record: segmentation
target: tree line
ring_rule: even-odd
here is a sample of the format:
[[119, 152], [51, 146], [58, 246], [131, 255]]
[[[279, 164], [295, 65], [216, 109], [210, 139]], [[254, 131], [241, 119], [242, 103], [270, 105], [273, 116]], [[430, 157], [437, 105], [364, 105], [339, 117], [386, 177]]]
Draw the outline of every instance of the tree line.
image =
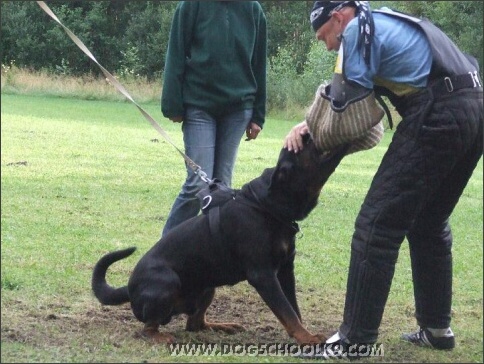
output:
[[[162, 75], [171, 22], [177, 1], [141, 1], [125, 0], [85, 1], [81, 0], [69, 1], [52, 0], [47, 3], [62, 22], [81, 39], [105, 68], [120, 76], [141, 76], [151, 80], [159, 79]], [[61, 27], [42, 11], [35, 1], [20, 2], [2, 0], [1, 5], [1, 50], [2, 64], [14, 64], [18, 67], [72, 75], [99, 74], [99, 69], [72, 42]], [[266, 14], [268, 26], [268, 55], [270, 63], [277, 62], [277, 57], [284, 55], [285, 69], [298, 74], [304, 73], [315, 39], [309, 20], [309, 14], [314, 1], [260, 1]], [[422, 17], [427, 17], [443, 30], [466, 52], [478, 58], [482, 75], [483, 55], [483, 2], [477, 1], [371, 1], [371, 7], [376, 8], [386, 6]]]

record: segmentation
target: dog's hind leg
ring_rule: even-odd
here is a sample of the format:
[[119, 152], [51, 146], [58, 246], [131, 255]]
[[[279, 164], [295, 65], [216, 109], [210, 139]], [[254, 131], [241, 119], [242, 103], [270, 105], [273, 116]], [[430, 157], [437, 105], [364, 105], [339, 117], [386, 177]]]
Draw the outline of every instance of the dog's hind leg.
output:
[[195, 313], [189, 316], [187, 320], [186, 329], [188, 331], [194, 331], [209, 330], [222, 331], [231, 334], [246, 330], [242, 325], [235, 323], [211, 323], [207, 322], [205, 316], [206, 312], [212, 301], [214, 297], [215, 293], [215, 288], [209, 288], [202, 292], [202, 293], [196, 300], [196, 309]]

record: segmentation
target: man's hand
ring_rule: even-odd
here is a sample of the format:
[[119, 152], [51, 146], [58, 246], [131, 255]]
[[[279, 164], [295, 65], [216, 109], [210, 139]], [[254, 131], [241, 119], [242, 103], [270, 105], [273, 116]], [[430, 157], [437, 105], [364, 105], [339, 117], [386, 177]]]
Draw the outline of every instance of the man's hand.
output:
[[303, 121], [292, 128], [288, 135], [285, 137], [284, 144], [284, 148], [286, 148], [290, 151], [297, 153], [303, 149], [303, 135], [309, 133], [309, 130], [306, 121]]
[[258, 135], [261, 130], [261, 127], [257, 124], [253, 122], [250, 122], [247, 127], [246, 130], [246, 137], [247, 137], [246, 141], [254, 139], [256, 139]]

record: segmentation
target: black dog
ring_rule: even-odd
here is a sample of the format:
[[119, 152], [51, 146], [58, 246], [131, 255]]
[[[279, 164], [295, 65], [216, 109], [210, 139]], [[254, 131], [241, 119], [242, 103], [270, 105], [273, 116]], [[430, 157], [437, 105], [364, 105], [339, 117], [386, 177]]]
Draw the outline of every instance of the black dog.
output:
[[[316, 205], [322, 188], [348, 150], [346, 145], [331, 152], [321, 153], [315, 147], [310, 138], [305, 138], [305, 148], [297, 154], [282, 148], [276, 168], [265, 169], [262, 175], [235, 191], [235, 196], [219, 207], [218, 214], [202, 214], [183, 223], [173, 229], [153, 246], [140, 260], [132, 273], [127, 286], [115, 289], [106, 283], [106, 272], [110, 265], [132, 254], [136, 248], [131, 248], [106, 254], [95, 266], [92, 279], [92, 288], [97, 299], [104, 305], [117, 305], [129, 302], [136, 318], [145, 324], [142, 334], [159, 342], [171, 343], [175, 340], [172, 335], [159, 333], [159, 326], [167, 324], [174, 315], [184, 313], [188, 315], [186, 327], [187, 331], [197, 331], [210, 328], [231, 333], [244, 328], [235, 323], [209, 323], [205, 321], [205, 314], [214, 297], [216, 287], [235, 284], [246, 279], [254, 287], [291, 336], [300, 344], [318, 344], [327, 339], [322, 335], [313, 335], [303, 327], [296, 298], [294, 269], [296, 222], [305, 218]], [[219, 220], [214, 228], [214, 219]]]

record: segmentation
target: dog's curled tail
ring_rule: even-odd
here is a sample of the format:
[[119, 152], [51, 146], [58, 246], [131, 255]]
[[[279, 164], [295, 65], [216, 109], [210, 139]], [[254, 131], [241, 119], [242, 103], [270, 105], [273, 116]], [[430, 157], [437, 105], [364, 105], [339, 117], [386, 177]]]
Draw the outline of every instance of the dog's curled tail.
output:
[[103, 256], [96, 264], [93, 271], [91, 286], [94, 294], [101, 304], [108, 305], [119, 305], [130, 301], [128, 291], [128, 287], [124, 286], [119, 288], [114, 288], [107, 284], [106, 279], [107, 268], [114, 263], [131, 255], [136, 249], [136, 247], [131, 247], [126, 249], [109, 253]]

